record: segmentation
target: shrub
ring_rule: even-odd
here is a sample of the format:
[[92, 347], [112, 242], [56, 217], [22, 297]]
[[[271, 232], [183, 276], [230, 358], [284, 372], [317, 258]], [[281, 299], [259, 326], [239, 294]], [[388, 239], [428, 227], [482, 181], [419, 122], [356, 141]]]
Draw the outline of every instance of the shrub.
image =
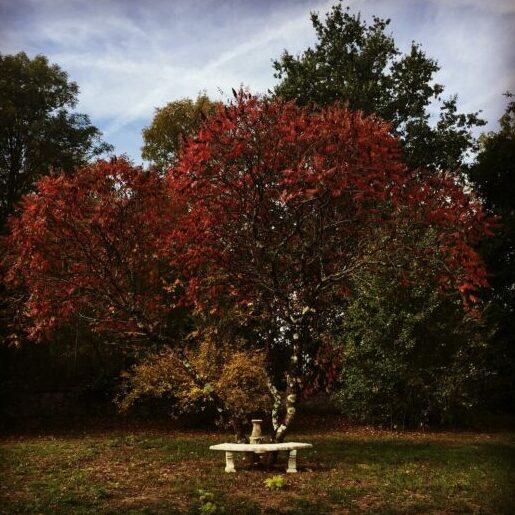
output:
[[139, 401], [151, 398], [169, 398], [175, 414], [203, 411], [209, 403], [210, 387], [220, 395], [231, 415], [242, 421], [249, 418], [257, 412], [270, 409], [270, 395], [267, 387], [263, 352], [246, 348], [243, 340], [222, 341], [218, 331], [212, 328], [206, 328], [202, 331], [195, 331], [191, 337], [198, 340], [198, 345], [192, 345], [189, 351], [189, 359], [195, 368], [207, 382], [208, 386], [203, 389], [199, 388], [185, 371], [175, 353], [169, 350], [149, 354], [146, 358], [124, 374], [124, 388], [118, 399], [121, 410], [126, 410]]
[[340, 386], [335, 396], [345, 414], [356, 422], [382, 424], [393, 428], [421, 426], [429, 424], [459, 424], [470, 411], [484, 400], [485, 385], [491, 380], [493, 373], [488, 363], [490, 350], [489, 337], [480, 317], [471, 313], [464, 313], [458, 299], [446, 296], [430, 285], [393, 286], [384, 278], [368, 278], [359, 287], [356, 296], [346, 311], [339, 340], [344, 354]]

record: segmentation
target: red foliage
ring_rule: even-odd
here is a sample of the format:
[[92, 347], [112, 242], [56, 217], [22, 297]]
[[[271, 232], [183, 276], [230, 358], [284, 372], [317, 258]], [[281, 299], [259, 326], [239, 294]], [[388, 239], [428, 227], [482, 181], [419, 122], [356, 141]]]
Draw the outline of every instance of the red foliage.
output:
[[[181, 268], [190, 279], [189, 296], [201, 307], [208, 302], [213, 310], [232, 301], [245, 305], [260, 303], [263, 310], [278, 312], [287, 320], [297, 319], [307, 308], [320, 310], [351, 294], [353, 278], [365, 267], [390, 266], [393, 274], [415, 261], [424, 274], [430, 273], [445, 287], [470, 285], [472, 290], [486, 284], [485, 270], [471, 245], [489, 231], [490, 222], [486, 219], [481, 207], [452, 177], [423, 175], [409, 172], [403, 162], [398, 142], [391, 135], [388, 124], [374, 117], [351, 112], [338, 105], [316, 112], [282, 100], [268, 101], [240, 92], [232, 106], [219, 109], [218, 114], [206, 122], [196, 138], [190, 140], [168, 180], [173, 196], [187, 206], [171, 242]], [[421, 229], [435, 231], [437, 245], [424, 245], [417, 239]], [[385, 251], [391, 263], [383, 263]]]
[[73, 315], [78, 315], [95, 330], [112, 332], [126, 336], [155, 332], [158, 326], [163, 324], [174, 303], [173, 287], [169, 285], [169, 266], [163, 258], [161, 244], [170, 230], [171, 206], [160, 178], [154, 174], [145, 172], [122, 159], [116, 159], [80, 169], [73, 175], [60, 175], [41, 179], [37, 185], [37, 192], [24, 197], [19, 217], [11, 220], [11, 234], [7, 242], [10, 247], [8, 281], [25, 287], [30, 295], [26, 303], [26, 310], [31, 322], [30, 335], [34, 340], [48, 335], [53, 328], [64, 323]]
[[[366, 269], [391, 274], [393, 281], [415, 281], [418, 274], [431, 277], [444, 288], [459, 288], [466, 301], [476, 299], [469, 294], [486, 283], [486, 271], [472, 246], [487, 233], [492, 222], [485, 217], [480, 204], [451, 176], [431, 176], [406, 169], [397, 140], [391, 134], [388, 124], [373, 116], [366, 117], [337, 105], [317, 111], [280, 100], [269, 101], [240, 92], [233, 104], [218, 111], [186, 145], [175, 169], [170, 171], [168, 181], [173, 198], [185, 207], [170, 241], [175, 263], [189, 281], [188, 296], [197, 307], [215, 313], [235, 304], [251, 318], [263, 321], [263, 343], [286, 378], [296, 377], [297, 384], [286, 390], [295, 393], [308, 392], [313, 385], [331, 382], [329, 347], [322, 343], [321, 334], [334, 328], [356, 281]], [[322, 368], [326, 378], [321, 380], [317, 373]]]
[[[77, 313], [95, 330], [149, 339], [167, 332], [170, 315], [178, 303], [176, 269], [186, 281], [186, 299], [213, 315], [227, 307], [242, 320], [252, 320], [252, 331], [265, 351], [278, 390], [285, 390], [287, 425], [296, 395], [334, 380], [336, 360], [330, 360], [330, 334], [344, 312], [343, 305], [364, 271], [390, 272], [393, 281], [411, 282], [420, 274], [434, 278], [443, 288], [457, 288], [467, 301], [475, 301], [474, 290], [486, 284], [486, 272], [472, 245], [489, 233], [492, 222], [485, 217], [480, 204], [451, 176], [411, 173], [403, 162], [400, 149], [387, 124], [375, 117], [351, 112], [338, 105], [317, 111], [280, 100], [265, 100], [240, 92], [231, 106], [221, 108], [184, 147], [176, 167], [168, 172], [167, 182], [124, 161], [103, 162], [79, 170], [75, 175], [43, 178], [36, 193], [25, 197], [19, 218], [13, 220], [8, 281], [25, 286], [30, 294], [27, 303], [32, 337], [39, 338]], [[318, 370], [323, 370], [327, 378], [318, 381]]]

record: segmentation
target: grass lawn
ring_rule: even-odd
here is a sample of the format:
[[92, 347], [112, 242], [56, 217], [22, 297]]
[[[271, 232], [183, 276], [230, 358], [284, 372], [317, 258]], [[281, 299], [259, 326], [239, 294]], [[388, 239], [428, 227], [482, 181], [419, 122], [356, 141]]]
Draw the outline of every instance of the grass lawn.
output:
[[[209, 445], [231, 440], [230, 436], [212, 432], [197, 432], [146, 430], [100, 431], [3, 437], [0, 442], [0, 512], [8, 514], [21, 513], [134, 513], [230, 513], [239, 514], [278, 513], [284, 514], [375, 513], [515, 513], [514, 485], [515, 439], [509, 434], [451, 433], [399, 433], [353, 428], [323, 432], [314, 430], [292, 433], [289, 440], [312, 442], [314, 449], [298, 452], [299, 475], [284, 475], [286, 457], [281, 457], [276, 470], [272, 471], [240, 469], [236, 474], [224, 474], [224, 453], [208, 451]], [[269, 490], [264, 483], [265, 479], [281, 473], [287, 484], [280, 490]], [[200, 490], [210, 492], [201, 499]]]

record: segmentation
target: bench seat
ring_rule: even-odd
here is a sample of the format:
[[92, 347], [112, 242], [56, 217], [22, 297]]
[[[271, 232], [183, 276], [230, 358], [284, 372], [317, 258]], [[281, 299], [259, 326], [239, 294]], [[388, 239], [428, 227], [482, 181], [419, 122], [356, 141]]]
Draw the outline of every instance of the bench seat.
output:
[[245, 444], [231, 443], [224, 443], [210, 446], [210, 450], [222, 451], [226, 451], [226, 464], [225, 471], [231, 473], [235, 472], [233, 452], [252, 452], [260, 454], [268, 452], [285, 451], [289, 452], [288, 466], [287, 473], [297, 473], [296, 460], [297, 450], [311, 448], [313, 444], [294, 442], [284, 442], [282, 443]]

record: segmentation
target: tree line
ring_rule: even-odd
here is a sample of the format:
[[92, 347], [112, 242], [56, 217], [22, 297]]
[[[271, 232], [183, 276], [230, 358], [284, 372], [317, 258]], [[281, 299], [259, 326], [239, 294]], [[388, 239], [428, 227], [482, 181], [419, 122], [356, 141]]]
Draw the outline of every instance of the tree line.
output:
[[[513, 399], [513, 192], [514, 104], [510, 100], [499, 131], [474, 138], [472, 130], [485, 124], [478, 113], [458, 113], [456, 96], [444, 97], [444, 87], [432, 80], [439, 66], [415, 43], [403, 54], [388, 31], [389, 21], [374, 17], [370, 24], [338, 3], [324, 18], [311, 14], [318, 42], [297, 57], [285, 51], [273, 64], [278, 85], [259, 97], [240, 89], [228, 103], [214, 102], [204, 94], [157, 109], [151, 124], [143, 130], [142, 157], [151, 163], [147, 170], [135, 167], [124, 158], [93, 159], [112, 150], [85, 115], [70, 114], [79, 90], [59, 68], [40, 56], [31, 60], [24, 54], [1, 57], [2, 157], [0, 168], [3, 245], [2, 330], [10, 353], [32, 346], [24, 340], [44, 340], [80, 354], [85, 341], [102, 360], [102, 378], [117, 385], [122, 410], [150, 397], [163, 398], [173, 411], [188, 412], [210, 409], [242, 438], [244, 422], [257, 412], [268, 412], [279, 442], [290, 428], [300, 401], [326, 389], [346, 415], [358, 421], [404, 427], [459, 422], [478, 406], [507, 409]], [[438, 121], [430, 121], [429, 106], [439, 105]], [[120, 389], [117, 373], [125, 367]]]

